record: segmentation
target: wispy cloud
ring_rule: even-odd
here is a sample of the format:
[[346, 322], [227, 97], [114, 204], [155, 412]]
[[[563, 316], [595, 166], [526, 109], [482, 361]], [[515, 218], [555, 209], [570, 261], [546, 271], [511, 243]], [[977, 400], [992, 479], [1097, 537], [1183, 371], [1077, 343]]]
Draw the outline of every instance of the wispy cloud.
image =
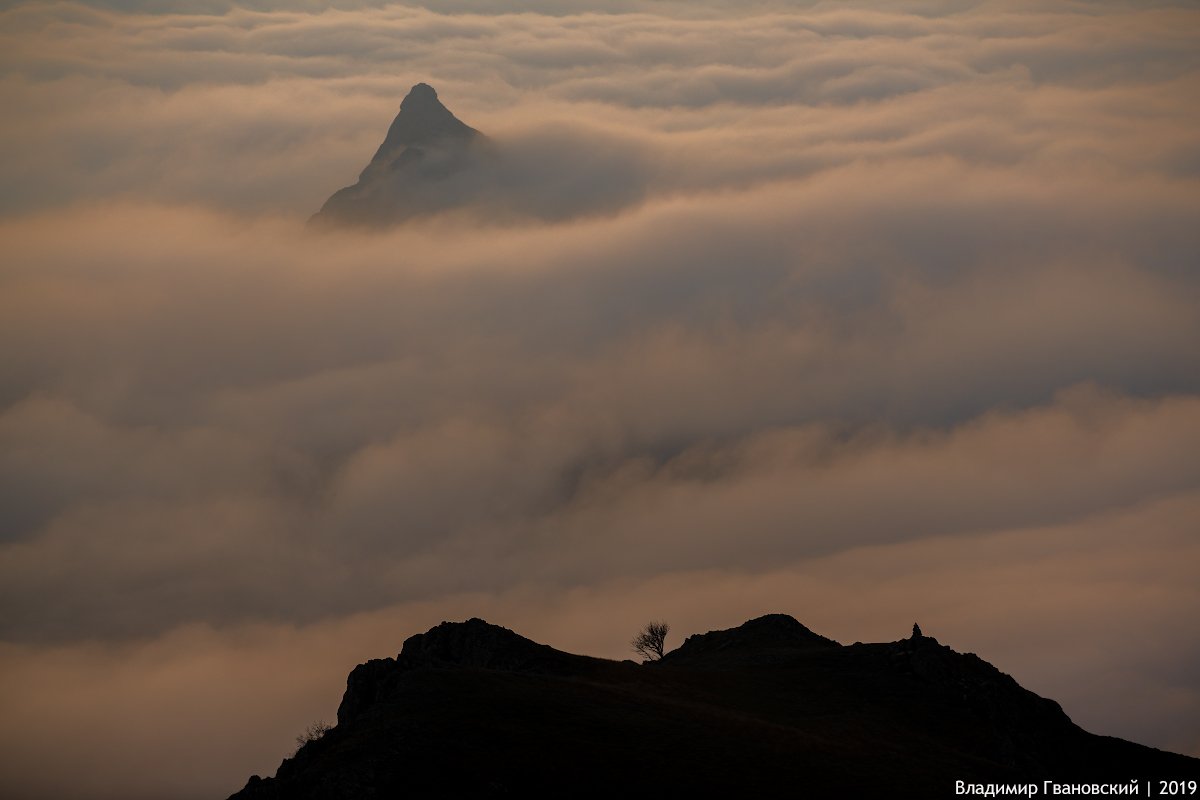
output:
[[[347, 667], [446, 617], [484, 615], [560, 646], [619, 657], [630, 630], [658, 614], [682, 631], [724, 625], [777, 608], [840, 640], [900, 637], [916, 615], [931, 634], [992, 659], [1096, 729], [1180, 750], [1197, 747], [1196, 590], [1189, 574], [1200, 493], [1200, 302], [1197, 118], [1197, 12], [1184, 4], [887, 3], [869, 9], [815, 4], [613, 4], [587, 11], [550, 1], [514, 14], [503, 3], [322, 9], [29, 4], [0, 11], [2, 150], [0, 231], [0, 654], [8, 709], [0, 742], [21, 756], [0, 769], [0, 789], [30, 796], [100, 797], [106, 792], [46, 763], [88, 759], [120, 797], [208, 797], [272, 766], [297, 730], [332, 705]], [[410, 84], [429, 80], [453, 112], [494, 139], [506, 159], [489, 173], [464, 176], [474, 200], [458, 210], [379, 233], [306, 231], [302, 221], [366, 163]], [[136, 709], [99, 750], [84, 724]], [[203, 775], [177, 771], [170, 753], [202, 753]], [[1115, 687], [1138, 699], [1138, 714], [1114, 703]], [[162, 770], [131, 766], [151, 746]]]

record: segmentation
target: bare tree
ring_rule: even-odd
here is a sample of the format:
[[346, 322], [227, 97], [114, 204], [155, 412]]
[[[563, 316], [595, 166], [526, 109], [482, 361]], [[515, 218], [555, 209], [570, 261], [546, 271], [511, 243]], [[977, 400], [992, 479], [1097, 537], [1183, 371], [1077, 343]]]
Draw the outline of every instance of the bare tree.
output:
[[648, 660], [660, 660], [664, 655], [664, 642], [670, 627], [666, 622], [652, 621], [630, 642], [633, 651]]
[[323, 721], [319, 721], [309, 725], [303, 733], [296, 737], [297, 748], [295, 752], [298, 753], [306, 745], [311, 742], [317, 741], [324, 737], [334, 726], [330, 725]]

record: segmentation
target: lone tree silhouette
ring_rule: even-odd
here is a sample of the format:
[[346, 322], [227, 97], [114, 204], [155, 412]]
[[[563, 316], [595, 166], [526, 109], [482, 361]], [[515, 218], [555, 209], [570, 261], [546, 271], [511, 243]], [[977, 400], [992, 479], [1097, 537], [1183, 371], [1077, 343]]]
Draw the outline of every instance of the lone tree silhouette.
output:
[[319, 721], [309, 725], [302, 734], [296, 737], [297, 748], [295, 752], [298, 753], [306, 745], [312, 742], [318, 741], [324, 737], [334, 726], [323, 721]]
[[664, 644], [666, 636], [669, 630], [669, 626], [666, 622], [652, 621], [646, 625], [631, 642], [632, 650], [648, 660], [655, 661], [661, 659], [664, 655]]

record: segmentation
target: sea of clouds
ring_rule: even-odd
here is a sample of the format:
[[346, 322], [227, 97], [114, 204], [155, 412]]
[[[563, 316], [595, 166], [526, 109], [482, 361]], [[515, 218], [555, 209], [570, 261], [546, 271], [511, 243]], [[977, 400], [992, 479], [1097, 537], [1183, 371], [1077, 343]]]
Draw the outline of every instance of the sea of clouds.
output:
[[[619, 658], [647, 618], [668, 618], [679, 637], [781, 610], [841, 642], [901, 639], [914, 621], [957, 650], [977, 652], [1093, 730], [1200, 756], [1200, 537], [1200, 105], [1200, 12], [1189, 2], [593, 2], [372, 4], [145, 2], [5, 4], [0, 16], [0, 449], [0, 794], [23, 798], [202, 798], [235, 791], [253, 771], [269, 775], [307, 722], [332, 718], [346, 672], [441, 620], [480, 616], [560, 648]], [[460, 209], [381, 232], [310, 230], [304, 220], [366, 164], [410, 86], [420, 81], [506, 153], [503, 167]]]

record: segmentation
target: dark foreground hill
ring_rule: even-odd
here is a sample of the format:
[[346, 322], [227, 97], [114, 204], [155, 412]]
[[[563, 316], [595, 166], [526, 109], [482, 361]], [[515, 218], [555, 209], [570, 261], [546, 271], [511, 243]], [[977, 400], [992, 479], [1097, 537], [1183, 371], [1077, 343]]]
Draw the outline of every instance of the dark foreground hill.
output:
[[373, 660], [352, 670], [334, 728], [283, 762], [274, 778], [253, 777], [234, 798], [253, 800], [305, 798], [715, 796], [943, 797], [955, 795], [956, 783], [1099, 782], [1128, 785], [1131, 780], [1163, 779], [1200, 777], [1200, 761], [1084, 731], [1072, 723], [1056, 702], [1039, 697], [975, 655], [958, 653], [923, 635], [895, 642], [844, 646], [815, 634], [788, 615], [769, 615], [732, 629], [691, 637], [659, 662], [639, 665], [563, 653], [481, 620], [443, 624], [407, 640], [396, 659]]

